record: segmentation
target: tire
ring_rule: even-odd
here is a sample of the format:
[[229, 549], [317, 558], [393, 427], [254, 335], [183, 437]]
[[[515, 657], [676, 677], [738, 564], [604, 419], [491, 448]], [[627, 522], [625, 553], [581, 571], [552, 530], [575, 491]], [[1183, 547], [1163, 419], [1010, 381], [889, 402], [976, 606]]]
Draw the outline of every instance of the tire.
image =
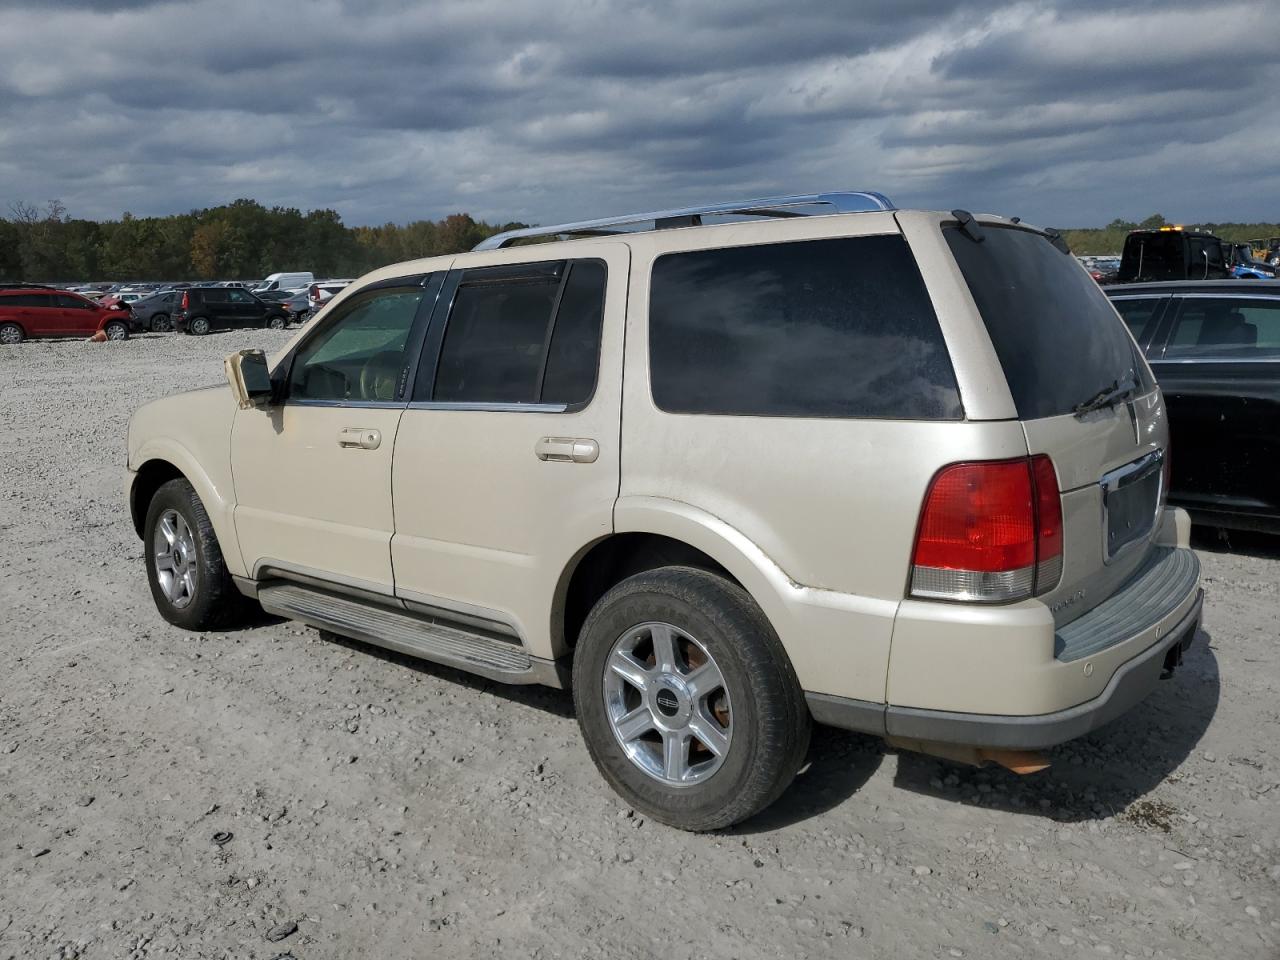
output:
[[[613, 587], [592, 609], [583, 627], [575, 656], [572, 681], [578, 722], [592, 758], [604, 778], [626, 802], [659, 821], [691, 832], [729, 827], [763, 810], [785, 792], [806, 756], [812, 723], [795, 671], [767, 619], [745, 591], [713, 573], [690, 567], [666, 567], [634, 575]], [[656, 656], [665, 636], [674, 637], [673, 658]], [[675, 669], [661, 670], [659, 660], [675, 660]], [[628, 672], [634, 680], [623, 680], [611, 663]], [[668, 760], [667, 743], [681, 744]], [[641, 693], [634, 679], [642, 679], [649, 692]], [[699, 676], [707, 686], [697, 690]], [[718, 740], [719, 752], [708, 745]]]
[[286, 318], [280, 315], [271, 315], [265, 320], [264, 327], [268, 329], [278, 330], [282, 330], [286, 328], [287, 324]]
[[225, 565], [220, 547], [205, 508], [190, 483], [184, 479], [175, 479], [164, 484], [157, 490], [148, 507], [144, 528], [144, 557], [149, 586], [159, 613], [168, 622], [188, 630], [201, 631], [226, 627], [242, 621], [251, 608], [250, 602], [236, 587]]
[[106, 324], [103, 328], [108, 340], [117, 341], [129, 339], [129, 331], [128, 324], [122, 321], [113, 321]]
[[196, 317], [189, 321], [187, 327], [187, 333], [194, 335], [205, 335], [209, 333], [211, 329], [209, 319], [202, 317]]
[[0, 344], [8, 345], [12, 345], [20, 343], [26, 338], [23, 330], [17, 323], [4, 323], [0, 325]]
[[152, 316], [150, 322], [150, 330], [153, 332], [168, 332], [172, 329], [169, 315], [163, 313], [159, 313]]

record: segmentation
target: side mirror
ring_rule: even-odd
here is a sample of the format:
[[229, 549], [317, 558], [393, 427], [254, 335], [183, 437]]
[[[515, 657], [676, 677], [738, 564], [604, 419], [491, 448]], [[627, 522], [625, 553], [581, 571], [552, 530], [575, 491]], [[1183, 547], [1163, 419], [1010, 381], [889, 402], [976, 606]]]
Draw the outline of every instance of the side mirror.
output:
[[265, 353], [259, 349], [240, 350], [228, 356], [224, 362], [225, 371], [234, 396], [240, 409], [249, 409], [269, 405], [273, 391]]

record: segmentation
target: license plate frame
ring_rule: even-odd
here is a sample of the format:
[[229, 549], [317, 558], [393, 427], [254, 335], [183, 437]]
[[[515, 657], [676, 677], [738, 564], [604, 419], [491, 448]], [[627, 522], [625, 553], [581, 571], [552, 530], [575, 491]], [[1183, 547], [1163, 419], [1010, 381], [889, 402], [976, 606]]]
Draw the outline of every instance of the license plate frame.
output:
[[1153, 530], [1162, 507], [1165, 493], [1164, 486], [1163, 451], [1157, 450], [1105, 474], [1100, 480], [1102, 507], [1102, 533], [1104, 562], [1110, 563], [1130, 547], [1147, 539]]

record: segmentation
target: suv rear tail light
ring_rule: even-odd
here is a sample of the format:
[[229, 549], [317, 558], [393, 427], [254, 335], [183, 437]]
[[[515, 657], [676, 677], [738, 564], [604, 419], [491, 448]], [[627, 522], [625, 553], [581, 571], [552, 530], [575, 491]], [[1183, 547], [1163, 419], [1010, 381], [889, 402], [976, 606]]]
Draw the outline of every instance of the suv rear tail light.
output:
[[317, 284], [312, 284], [309, 289], [308, 293], [308, 297], [310, 301], [319, 303], [321, 297], [320, 290]]
[[189, 307], [190, 300], [188, 292], [184, 290], [182, 294], [180, 305], [180, 310], [186, 311]]
[[1060, 578], [1062, 563], [1062, 519], [1060, 494], [1052, 461], [1047, 455], [1011, 460], [952, 464], [942, 469], [932, 480], [924, 501], [913, 556], [910, 594], [920, 598], [988, 602], [1008, 602], [1023, 599], [1052, 588]]

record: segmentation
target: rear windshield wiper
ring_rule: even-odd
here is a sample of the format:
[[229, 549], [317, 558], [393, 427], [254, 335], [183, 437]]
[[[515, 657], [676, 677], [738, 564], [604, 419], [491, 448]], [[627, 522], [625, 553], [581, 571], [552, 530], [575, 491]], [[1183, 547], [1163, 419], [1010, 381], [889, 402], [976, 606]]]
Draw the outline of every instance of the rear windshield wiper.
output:
[[1073, 409], [1073, 413], [1078, 417], [1105, 408], [1111, 407], [1132, 397], [1137, 392], [1137, 384], [1135, 378], [1130, 374], [1122, 379], [1118, 379], [1088, 399], [1076, 405]]

